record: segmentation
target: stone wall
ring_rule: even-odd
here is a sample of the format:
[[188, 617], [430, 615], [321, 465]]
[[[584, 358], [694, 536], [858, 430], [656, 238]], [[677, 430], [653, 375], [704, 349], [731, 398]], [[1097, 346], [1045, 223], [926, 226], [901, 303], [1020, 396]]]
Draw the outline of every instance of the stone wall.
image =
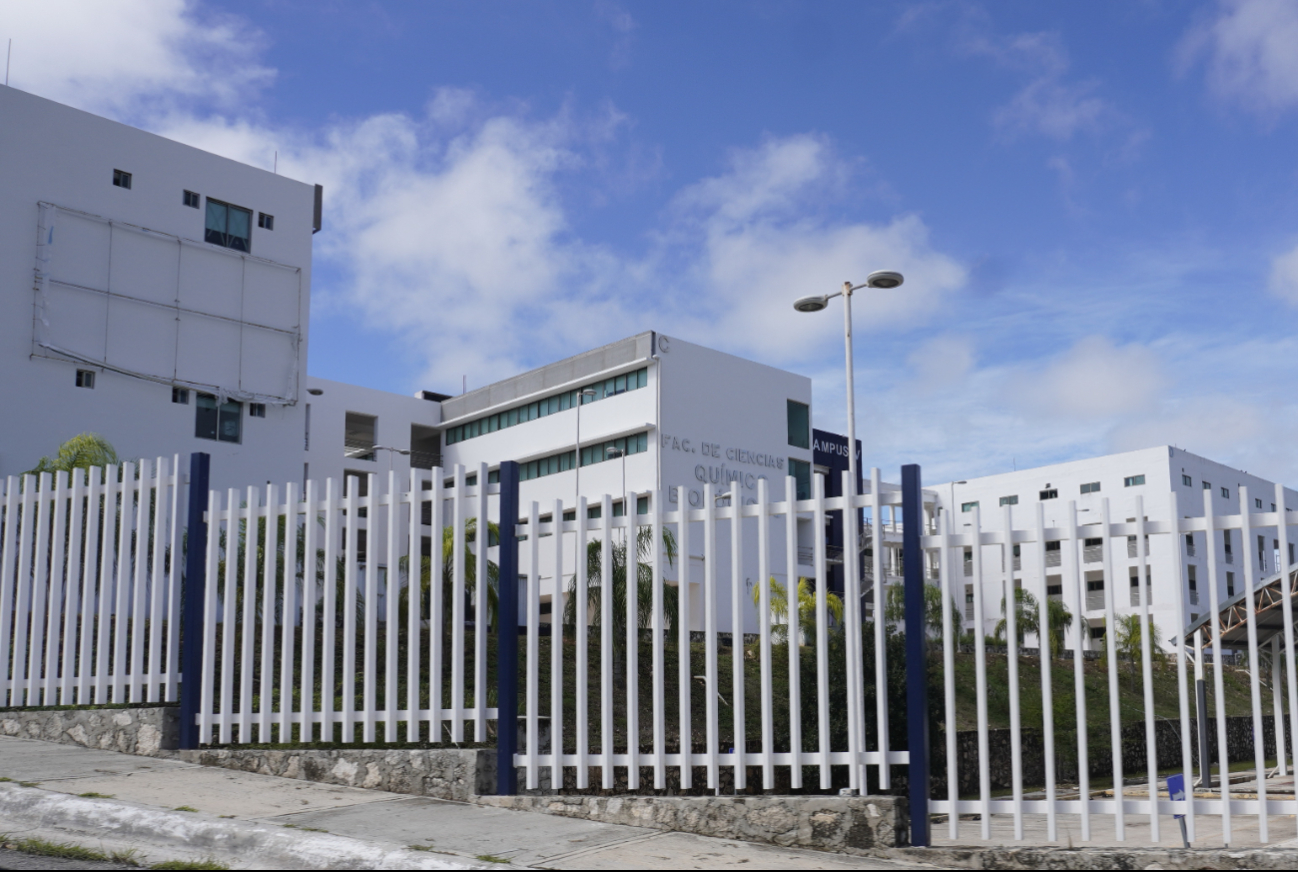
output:
[[479, 793], [494, 792], [496, 785], [495, 750], [418, 749], [354, 750], [314, 750], [200, 749], [179, 752], [179, 759], [204, 765], [309, 781], [466, 802]]
[[154, 757], [173, 755], [177, 746], [178, 728], [178, 706], [158, 706], [157, 707], [50, 710], [0, 711], [0, 734], [11, 736]]
[[903, 847], [909, 844], [909, 825], [905, 798], [889, 796], [819, 796], [703, 797], [481, 796], [474, 799], [478, 804], [685, 833], [852, 854], [867, 854], [886, 848]]

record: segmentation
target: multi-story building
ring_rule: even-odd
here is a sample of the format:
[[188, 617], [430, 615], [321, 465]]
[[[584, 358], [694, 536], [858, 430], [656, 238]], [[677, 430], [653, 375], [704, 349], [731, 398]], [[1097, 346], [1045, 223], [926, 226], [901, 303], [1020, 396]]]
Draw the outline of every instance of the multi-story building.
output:
[[112, 441], [124, 458], [152, 458], [203, 449], [214, 456], [214, 486], [233, 486], [283, 478], [286, 470], [301, 467], [304, 410], [300, 393], [306, 361], [313, 233], [321, 227], [321, 188], [242, 164], [7, 87], [0, 91], [0, 304], [0, 401], [10, 412], [0, 423], [0, 475], [20, 473], [82, 431], [95, 431]]
[[[953, 533], [970, 524], [975, 509], [985, 530], [1004, 530], [1007, 518], [1016, 530], [1033, 528], [1038, 505], [1043, 508], [1045, 527], [1065, 526], [1070, 504], [1075, 504], [1080, 526], [1099, 525], [1104, 501], [1108, 501], [1111, 522], [1135, 521], [1137, 498], [1143, 501], [1143, 516], [1153, 522], [1170, 520], [1172, 493], [1181, 517], [1203, 517], [1208, 499], [1215, 515], [1239, 514], [1244, 491], [1253, 511], [1275, 511], [1276, 483], [1171, 446], [1162, 446], [948, 483], [932, 487], [951, 520]], [[1147, 583], [1153, 617], [1163, 642], [1210, 610], [1205, 532], [1148, 536]], [[1124, 546], [1109, 542], [1113, 578], [1104, 577], [1104, 537], [1084, 539], [1078, 557], [1085, 593], [1083, 611], [1091, 640], [1101, 639], [1106, 632], [1104, 607], [1106, 588], [1111, 586], [1116, 615], [1139, 611], [1138, 548], [1133, 536]], [[1258, 528], [1251, 542], [1241, 542], [1239, 531], [1215, 531], [1219, 604], [1244, 591], [1249, 581], [1244, 576], [1243, 550], [1253, 549], [1254, 583], [1295, 561], [1292, 544], [1288, 554], [1279, 554], [1275, 528]], [[1002, 617], [1004, 559], [1011, 561], [1016, 585], [1021, 586], [1024, 573], [1037, 573], [1031, 552], [1002, 555], [1000, 546], [983, 546], [983, 591], [987, 634]], [[1061, 542], [1047, 542], [1045, 568], [1048, 596], [1063, 596]], [[973, 585], [966, 580], [963, 593], [967, 629], [973, 629]], [[1285, 488], [1286, 508], [1298, 510], [1298, 491]], [[1181, 586], [1183, 611], [1176, 612], [1175, 586]], [[963, 577], [970, 576], [972, 553], [966, 550]], [[1174, 549], [1179, 550], [1182, 568], [1178, 577]]]

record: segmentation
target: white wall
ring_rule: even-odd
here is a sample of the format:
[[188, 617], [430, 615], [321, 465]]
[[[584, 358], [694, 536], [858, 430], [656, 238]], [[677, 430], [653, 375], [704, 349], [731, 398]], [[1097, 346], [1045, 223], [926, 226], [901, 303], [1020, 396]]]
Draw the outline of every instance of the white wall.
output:
[[[283, 478], [287, 469], [300, 467], [303, 407], [269, 405], [265, 419], [244, 417], [241, 445], [195, 438], [195, 398], [186, 406], [172, 404], [171, 387], [100, 369], [94, 390], [75, 387], [77, 363], [34, 355], [34, 333], [46, 327], [35, 319], [34, 292], [40, 201], [157, 232], [151, 237], [120, 225], [112, 230], [113, 250], [125, 253], [109, 271], [103, 247], [108, 225], [62, 214], [55, 228], [56, 265], [65, 281], [149, 299], [179, 290], [183, 306], [227, 315], [231, 320], [182, 318], [178, 342], [175, 309], [144, 306], [62, 286], [46, 293], [50, 335], [84, 341], [102, 328], [108, 363], [133, 368], [180, 364], [175, 377], [205, 382], [227, 372], [220, 387], [238, 390], [240, 378], [252, 392], [266, 393], [267, 381], [257, 379], [273, 371], [277, 385], [305, 371], [314, 201], [313, 186], [244, 165], [10, 88], [0, 88], [0, 158], [7, 170], [0, 176], [0, 363], [7, 377], [0, 383], [0, 400], [10, 412], [0, 424], [0, 475], [23, 472], [69, 437], [88, 430], [107, 436], [123, 458], [210, 452], [214, 486], [238, 486]], [[204, 244], [204, 209], [183, 206], [184, 189], [253, 209], [252, 254], [291, 267], [286, 271], [223, 256], [226, 250]], [[296, 356], [265, 346], [266, 332], [245, 329], [248, 322], [297, 322], [302, 332]], [[269, 275], [270, 287], [292, 275], [294, 286], [279, 294], [243, 295], [244, 273]], [[112, 185], [114, 168], [133, 173], [131, 190]], [[197, 241], [187, 265], [180, 261], [178, 237]], [[275, 215], [273, 232], [255, 227], [257, 211]], [[213, 276], [238, 272], [238, 282]], [[204, 255], [217, 267], [200, 268]], [[193, 332], [201, 319], [210, 330]]]

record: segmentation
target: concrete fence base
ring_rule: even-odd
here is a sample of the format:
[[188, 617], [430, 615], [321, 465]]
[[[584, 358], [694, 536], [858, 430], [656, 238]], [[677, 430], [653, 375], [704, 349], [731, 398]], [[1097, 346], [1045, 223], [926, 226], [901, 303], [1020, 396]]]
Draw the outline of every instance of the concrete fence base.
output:
[[177, 747], [179, 709], [174, 706], [140, 707], [142, 708], [10, 711], [0, 711], [0, 734], [10, 736], [153, 757], [173, 756]]

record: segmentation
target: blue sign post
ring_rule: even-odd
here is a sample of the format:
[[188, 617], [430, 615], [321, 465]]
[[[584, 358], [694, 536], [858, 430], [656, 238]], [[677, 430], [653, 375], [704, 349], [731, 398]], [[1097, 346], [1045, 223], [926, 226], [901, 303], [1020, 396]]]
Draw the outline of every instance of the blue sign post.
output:
[[[1174, 801], [1186, 800], [1185, 781], [1183, 773], [1168, 776], [1166, 781], [1170, 799]], [[1185, 815], [1178, 813], [1175, 817], [1179, 823], [1185, 848], [1190, 848], [1185, 821]]]
[[910, 844], [915, 847], [930, 847], [930, 826], [928, 808], [930, 784], [928, 713], [927, 644], [924, 568], [921, 538], [924, 523], [920, 466], [912, 464], [902, 467], [903, 514], [904, 614], [906, 662], [906, 705], [908, 725]]

